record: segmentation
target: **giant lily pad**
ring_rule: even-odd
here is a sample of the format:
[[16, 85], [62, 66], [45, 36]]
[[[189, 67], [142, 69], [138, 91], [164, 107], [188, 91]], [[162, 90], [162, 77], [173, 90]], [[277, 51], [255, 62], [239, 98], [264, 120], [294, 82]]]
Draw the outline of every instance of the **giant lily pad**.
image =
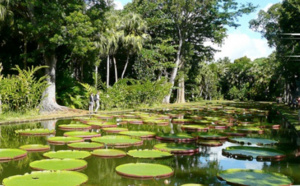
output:
[[131, 163], [127, 164], [124, 164], [116, 167], [116, 172], [120, 175], [125, 177], [134, 178], [148, 179], [159, 178], [166, 178], [172, 176], [174, 173], [173, 169], [167, 166], [158, 164], [142, 163]]
[[189, 183], [187, 184], [180, 185], [183, 186], [205, 186], [203, 184]]
[[262, 170], [241, 169], [228, 169], [217, 174], [217, 177], [222, 180], [224, 180], [231, 184], [237, 185], [258, 186], [268, 186], [287, 185], [291, 185], [292, 183], [291, 179], [290, 179], [286, 176], [282, 174], [270, 172], [266, 172]]
[[92, 153], [93, 157], [94, 156], [105, 158], [117, 158], [126, 156], [126, 153], [124, 151], [115, 149], [97, 149], [99, 150], [94, 150]]
[[44, 129], [42, 128], [40, 129], [32, 129], [16, 130], [15, 132], [21, 135], [31, 136], [32, 135], [44, 136], [52, 134], [55, 134], [55, 130]]
[[131, 136], [143, 138], [150, 138], [155, 137], [155, 133], [154, 132], [146, 131], [123, 131], [119, 133], [119, 134]]
[[202, 125], [184, 125], [180, 127], [182, 128], [181, 129], [186, 131], [193, 132], [198, 132], [202, 131], [205, 132], [209, 130], [209, 127]]
[[61, 130], [70, 131], [90, 130], [91, 128], [91, 126], [83, 124], [61, 124], [63, 125], [59, 125], [59, 127]]
[[85, 151], [71, 150], [62, 150], [58, 151], [54, 152], [55, 151], [45, 153], [42, 155], [48, 158], [55, 159], [53, 158], [62, 159], [68, 158], [73, 159], [83, 159], [89, 157], [91, 155], [90, 152]]
[[236, 143], [246, 144], [250, 144], [265, 145], [272, 145], [278, 143], [278, 141], [269, 139], [261, 138], [257, 138], [241, 137], [238, 137], [234, 138], [229, 138], [229, 141]]
[[68, 147], [73, 149], [82, 150], [92, 150], [104, 148], [104, 145], [103, 144], [91, 142], [92, 143], [88, 142], [79, 142], [77, 143], [73, 143], [67, 144]]
[[239, 132], [250, 133], [257, 133], [262, 134], [264, 132], [261, 128], [257, 127], [236, 127], [238, 128], [234, 128]]
[[191, 154], [199, 152], [199, 150], [196, 146], [188, 144], [184, 144], [166, 143], [162, 143], [154, 145], [154, 149], [155, 149], [168, 152], [175, 154]]
[[177, 124], [190, 123], [194, 123], [194, 120], [192, 119], [173, 119], [172, 122], [173, 124]]
[[68, 132], [64, 133], [64, 136], [75, 137], [80, 137], [86, 140], [86, 139], [90, 139], [94, 137], [98, 137], [102, 135], [95, 132], [81, 131], [70, 131], [72, 132]]
[[230, 147], [226, 147], [228, 148], [222, 150], [222, 153], [223, 155], [239, 159], [248, 159], [253, 160], [251, 159], [255, 158], [258, 160], [280, 160], [284, 158], [286, 156], [284, 152], [274, 149], [269, 148], [265, 148], [249, 146], [234, 146]]
[[224, 144], [222, 142], [214, 140], [201, 140], [203, 141], [199, 141], [198, 144], [202, 146], [207, 146], [214, 147], [221, 146]]
[[102, 143], [108, 146], [128, 146], [139, 145], [143, 144], [143, 141], [139, 139], [132, 139], [131, 137], [127, 136], [101, 136], [103, 137], [98, 137], [90, 139], [94, 142], [97, 142]]
[[152, 158], [150, 159], [159, 158], [164, 158], [174, 156], [171, 153], [167, 152], [165, 152], [157, 150], [151, 150], [146, 149], [142, 150], [132, 150], [128, 151], [128, 155], [133, 157], [136, 158]]
[[81, 170], [87, 167], [87, 162], [83, 160], [73, 159], [44, 159], [46, 160], [41, 160], [35, 161], [30, 163], [30, 167], [35, 170], [70, 170], [74, 171], [77, 170]]
[[103, 131], [109, 133], [118, 133], [124, 131], [128, 131], [128, 129], [126, 128], [110, 127], [112, 128], [102, 128]]
[[18, 159], [21, 159], [27, 156], [27, 152], [23, 150], [17, 149], [0, 149], [0, 162], [4, 162]]
[[117, 123], [111, 122], [101, 122], [103, 123], [97, 122], [92, 122], [87, 124], [93, 126], [91, 127], [95, 129], [104, 128], [117, 127]]
[[51, 137], [47, 139], [48, 142], [52, 144], [62, 145], [70, 143], [79, 142], [85, 141], [84, 140], [83, 138], [75, 137], [64, 137], [59, 136], [55, 137]]
[[170, 134], [160, 135], [156, 136], [156, 139], [168, 141], [183, 142], [189, 142], [196, 141], [197, 138], [185, 133], [179, 133], [177, 134]]
[[3, 181], [3, 185], [8, 186], [77, 186], [87, 182], [88, 181], [88, 177], [84, 174], [78, 172], [68, 171], [35, 171], [30, 174], [26, 173], [25, 175], [18, 175], [9, 177], [4, 179]]
[[30, 144], [28, 145], [24, 145], [19, 147], [20, 149], [25, 150], [31, 152], [42, 152], [50, 150], [50, 146], [49, 145], [35, 144]]
[[213, 140], [226, 140], [228, 137], [226, 135], [214, 133], [197, 133], [197, 134], [200, 139]]

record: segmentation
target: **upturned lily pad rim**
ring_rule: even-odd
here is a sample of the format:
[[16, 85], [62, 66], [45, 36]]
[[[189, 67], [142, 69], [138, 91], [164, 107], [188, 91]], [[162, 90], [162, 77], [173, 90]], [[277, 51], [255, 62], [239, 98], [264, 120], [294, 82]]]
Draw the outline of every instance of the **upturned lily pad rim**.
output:
[[[43, 179], [42, 182], [38, 183], [36, 179], [32, 179], [35, 178], [39, 178], [37, 179], [41, 180], [39, 176], [42, 176], [46, 174], [54, 174], [55, 176], [55, 178], [57, 178], [57, 175], [61, 175], [63, 177], [67, 177], [65, 176], [71, 174], [73, 179], [74, 177], [74, 176], [78, 178], [81, 177], [82, 179], [75, 183], [71, 186], [75, 186], [83, 184], [87, 182], [88, 181], [88, 177], [85, 174], [77, 172], [71, 171], [34, 171], [29, 174], [30, 173], [26, 173], [23, 175], [17, 175], [11, 176], [7, 178], [3, 179], [3, 185], [8, 186], [15, 186], [15, 185], [20, 183], [21, 182], [23, 186], [30, 186], [34, 184], [38, 184], [39, 185], [45, 183], [49, 183], [50, 181], [53, 185], [54, 184], [53, 182], [61, 183], [61, 179], [54, 179], [49, 180], [48, 178], [44, 181]], [[28, 177], [29, 180], [34, 180], [31, 184], [30, 181], [25, 181], [24, 180]], [[17, 179], [20, 179], [23, 180], [24, 181], [20, 181], [19, 180], [15, 183], [13, 181]], [[70, 181], [68, 178], [68, 182], [70, 185]], [[61, 184], [57, 184], [60, 186], [63, 185]], [[64, 183], [63, 183], [64, 186], [66, 184]], [[71, 180], [74, 181], [74, 179]], [[9, 183], [12, 182], [14, 183]]]
[[[127, 152], [127, 155], [133, 157], [133, 158], [148, 159], [153, 159], [164, 158], [168, 158], [173, 156], [174, 155], [170, 153], [165, 151], [162, 151], [154, 149], [150, 150], [148, 149], [145, 149], [141, 150], [131, 150]], [[149, 156], [149, 153], [149, 152], [153, 154], [154, 153], [158, 154], [155, 156]], [[140, 156], [139, 153], [144, 153], [148, 156]], [[158, 156], [159, 155], [161, 156]]]
[[[228, 169], [223, 171], [222, 171], [217, 174], [217, 177], [218, 179], [226, 181], [228, 184], [237, 185], [247, 185], [249, 184], [249, 180], [247, 180], [248, 183], [234, 181], [224, 178], [225, 177], [224, 175], [232, 173], [236, 173], [238, 174], [242, 172], [252, 172], [257, 173], [261, 175], [263, 174], [267, 175], [278, 176], [276, 177], [281, 177], [281, 181], [282, 179], [286, 179], [287, 182], [291, 182], [289, 183], [274, 183], [274, 179], [272, 179], [272, 184], [268, 184], [271, 186], [279, 185], [284, 186], [286, 185], [287, 186], [292, 184], [293, 182], [293, 180], [287, 176], [279, 173], [265, 171], [261, 170], [245, 169]], [[254, 184], [258, 186], [259, 186], [259, 183], [263, 178], [262, 179], [260, 175], [259, 179], [252, 178], [252, 180], [256, 180], [258, 181]], [[266, 184], [263, 185], [266, 186]]]
[[[139, 139], [134, 139], [128, 136], [119, 135], [116, 135], [112, 136], [107, 136], [97, 137], [90, 139], [94, 142], [96, 142], [104, 144], [108, 146], [130, 146], [139, 145], [143, 144], [143, 141]], [[123, 139], [126, 141], [124, 142], [113, 142], [113, 140], [118, 141], [118, 137], [120, 141], [121, 140]]]
[[[87, 158], [91, 156], [91, 153], [87, 151], [71, 150], [60, 150], [58, 151], [53, 151], [44, 153], [43, 156], [47, 158], [54, 159], [67, 159], [65, 158], [72, 159], [83, 159]], [[64, 154], [75, 154], [75, 155], [77, 154], [78, 156], [74, 158], [68, 157], [64, 157], [63, 158]]]
[[26, 144], [28, 145], [23, 145], [19, 147], [20, 149], [25, 150], [29, 152], [42, 152], [50, 150], [50, 146], [49, 145], [35, 144]]
[[[253, 160], [251, 159], [255, 158], [259, 161], [277, 160], [278, 161], [284, 159], [286, 156], [284, 152], [276, 149], [266, 148], [262, 147], [246, 146], [232, 146], [228, 147], [224, 148], [226, 149], [222, 149], [222, 154], [226, 156], [232, 157], [238, 159], [248, 159]], [[230, 153], [231, 150], [249, 150], [262, 151], [266, 151], [278, 153], [280, 155], [269, 156], [271, 155], [258, 155], [255, 157], [251, 156], [253, 155], [247, 155], [245, 152], [244, 154], [239, 152], [240, 153]]]
[[[249, 144], [247, 145], [255, 144], [252, 142], [251, 142], [251, 138], [252, 139], [257, 140], [262, 140], [262, 141], [262, 142], [255, 143], [257, 145], [274, 145], [278, 143], [278, 141], [274, 140], [267, 139], [263, 138], [259, 138], [245, 137], [236, 137], [232, 138], [233, 137], [229, 138], [228, 137], [228, 141], [235, 143], [244, 144]], [[263, 140], [272, 141], [274, 142], [272, 144], [271, 142], [267, 143], [263, 142], [264, 141]], [[246, 139], [246, 140], [245, 142], [243, 139]], [[250, 140], [247, 141], [247, 138], [248, 140], [249, 138]]]
[[[71, 137], [55, 136], [57, 137], [52, 137], [47, 139], [47, 141], [51, 144], [56, 144], [61, 145], [70, 143], [79, 142], [83, 142], [84, 140], [83, 138], [75, 137]], [[69, 139], [66, 141], [62, 140], [58, 140], [61, 138], [62, 139]]]
[[[126, 156], [126, 152], [121, 150], [115, 149], [99, 149], [95, 150], [91, 153], [93, 156], [105, 158], [120, 158]], [[113, 154], [109, 155], [105, 153], [110, 152], [115, 153], [117, 154]]]
[[[129, 136], [133, 136], [143, 138], [151, 138], [155, 137], [156, 134], [154, 132], [146, 131], [122, 131], [120, 132], [119, 133], [119, 134]], [[135, 135], [136, 133], [140, 133], [140, 135]]]
[[[167, 178], [172, 176], [174, 174], [174, 170], [172, 168], [165, 165], [158, 164], [142, 163], [127, 163], [129, 164], [124, 164], [120, 165], [115, 168], [116, 172], [120, 175], [128, 178], [143, 179], [164, 178]], [[163, 168], [166, 173], [161, 174], [143, 175], [139, 175], [123, 170], [129, 167], [135, 167], [132, 169], [136, 170], [138, 166], [139, 167], [141, 168], [138, 170], [144, 170], [148, 168], [155, 167], [154, 171], [157, 173], [159, 169], [160, 172]]]
[[100, 134], [95, 132], [83, 131], [68, 131], [70, 132], [66, 132], [65, 131], [64, 136], [69, 137], [78, 137], [86, 139], [91, 139], [93, 137], [98, 137], [102, 135]]
[[[168, 143], [161, 143], [154, 145], [154, 149], [166, 152], [169, 152], [173, 154], [194, 154], [199, 152], [199, 148], [193, 145], [187, 144]], [[167, 147], [168, 146], [172, 146], [176, 148], [176, 146], [179, 147], [176, 149], [172, 149]], [[181, 149], [177, 149], [180, 148], [183, 148]], [[166, 147], [163, 147], [165, 146], [166, 144]]]
[[196, 133], [198, 137], [198, 138], [202, 139], [211, 140], [225, 140], [229, 137], [228, 136], [223, 134], [217, 133]]
[[[90, 150], [101, 149], [105, 147], [105, 145], [100, 143], [92, 142], [78, 142], [74, 143], [71, 143], [67, 144], [68, 147], [72, 149], [81, 150]], [[89, 147], [86, 145], [83, 144], [92, 144], [95, 146], [93, 147]], [[78, 145], [77, 147], [75, 146]]]
[[[197, 139], [197, 137], [194, 137], [188, 134], [182, 133], [177, 133], [179, 134], [175, 134], [159, 135], [156, 136], [156, 139], [164, 141], [183, 142], [189, 142], [196, 141]], [[182, 136], [182, 137], [180, 136], [181, 134]]]
[[[32, 168], [30, 169], [42, 171], [47, 170], [60, 170], [73, 171], [77, 171], [85, 169], [87, 166], [87, 162], [85, 160], [73, 159], [42, 159], [44, 160], [39, 160], [31, 162], [29, 165]], [[52, 169], [42, 168], [44, 167], [40, 165], [42, 164], [42, 165], [46, 163], [47, 164], [52, 164], [56, 162], [58, 162], [60, 164], [65, 162], [67, 161], [71, 162], [70, 161], [74, 163], [75, 162], [81, 164], [80, 166], [73, 166], [72, 168], [62, 169]]]
[[[19, 160], [25, 158], [27, 155], [27, 151], [19, 149], [9, 148], [3, 148], [1, 149], [0, 150], [0, 162], [7, 162], [13, 160]], [[8, 152], [13, 153], [17, 153], [12, 155], [6, 156], [8, 155], [3, 155], [3, 153], [8, 153], [6, 152], [10, 153]]]
[[106, 128], [102, 128], [103, 131], [109, 133], [118, 133], [122, 131], [128, 131], [128, 129], [127, 128], [113, 127], [110, 127]]
[[198, 144], [202, 146], [206, 146], [215, 147], [221, 146], [224, 144], [222, 142], [214, 140], [207, 140], [203, 141], [199, 141]]
[[67, 131], [72, 130], [76, 131], [74, 130], [89, 130], [93, 127], [92, 126], [85, 124], [63, 124], [58, 126], [61, 130], [65, 130]]
[[18, 130], [14, 131], [18, 134], [25, 136], [45, 136], [53, 134], [55, 134], [56, 131], [55, 130], [51, 130], [42, 128], [37, 128], [35, 129], [30, 129]]

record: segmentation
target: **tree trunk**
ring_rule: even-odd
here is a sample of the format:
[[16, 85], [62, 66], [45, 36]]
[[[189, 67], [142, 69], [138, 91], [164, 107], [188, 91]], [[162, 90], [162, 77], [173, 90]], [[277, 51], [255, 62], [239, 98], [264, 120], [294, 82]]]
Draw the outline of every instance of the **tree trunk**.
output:
[[109, 87], [109, 83], [110, 71], [109, 66], [110, 58], [108, 54], [107, 59], [107, 88]]
[[80, 75], [81, 73], [80, 77], [82, 83], [83, 82], [84, 76], [84, 68], [83, 61], [81, 61], [80, 64]]
[[98, 84], [98, 66], [96, 63], [95, 68], [95, 87], [97, 90]]
[[55, 111], [64, 110], [66, 107], [59, 106], [56, 101], [56, 87], [55, 83], [56, 73], [56, 65], [57, 61], [56, 57], [54, 53], [52, 54], [46, 53], [48, 54], [44, 54], [44, 58], [45, 64], [49, 67], [45, 69], [47, 70], [46, 71], [48, 86], [46, 89], [43, 93], [42, 100], [39, 107], [41, 112], [51, 112]]
[[127, 68], [129, 61], [129, 53], [127, 56], [126, 63], [123, 70], [121, 77], [121, 79], [123, 79], [125, 74], [125, 72]]
[[173, 86], [174, 86], [174, 82], [177, 75], [178, 70], [181, 59], [181, 52], [183, 41], [182, 34], [181, 36], [181, 31], [178, 27], [179, 31], [178, 29], [179, 35], [179, 42], [176, 58], [175, 66], [172, 71], [170, 79], [170, 81], [169, 81], [171, 84], [172, 85], [168, 95], [165, 97], [163, 102], [169, 104]]
[[185, 89], [184, 76], [183, 76], [179, 79], [178, 83], [178, 87], [179, 87], [177, 91], [177, 98], [176, 103], [183, 103], [187, 102], [185, 100]]
[[117, 65], [115, 57], [113, 55], [113, 59], [115, 74], [115, 83], [118, 82], [118, 78]]

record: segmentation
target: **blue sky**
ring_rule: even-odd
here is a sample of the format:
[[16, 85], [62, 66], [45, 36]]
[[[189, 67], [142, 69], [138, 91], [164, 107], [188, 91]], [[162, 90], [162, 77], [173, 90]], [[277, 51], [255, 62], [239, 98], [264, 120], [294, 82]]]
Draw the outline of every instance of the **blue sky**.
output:
[[[260, 33], [255, 32], [249, 29], [249, 21], [256, 18], [258, 13], [261, 9], [267, 10], [271, 6], [276, 3], [281, 2], [281, 0], [237, 0], [237, 2], [242, 3], [250, 2], [254, 5], [259, 7], [254, 12], [248, 15], [244, 15], [238, 19], [238, 22], [241, 26], [236, 29], [230, 27], [228, 31], [228, 36], [225, 40], [224, 44], [222, 46], [218, 46], [208, 42], [208, 45], [211, 45], [220, 50], [220, 52], [216, 53], [215, 57], [216, 59], [226, 57], [226, 56], [233, 60], [245, 56], [249, 57], [253, 60], [260, 57], [267, 57], [274, 49], [268, 47], [267, 42], [264, 38], [262, 38]], [[120, 9], [129, 2], [132, 0], [115, 0], [116, 8]]]

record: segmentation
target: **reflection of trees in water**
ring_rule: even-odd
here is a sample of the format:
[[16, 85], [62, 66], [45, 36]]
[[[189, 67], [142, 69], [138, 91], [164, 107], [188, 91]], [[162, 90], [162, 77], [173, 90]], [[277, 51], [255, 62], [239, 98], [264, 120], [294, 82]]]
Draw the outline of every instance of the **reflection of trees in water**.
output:
[[41, 121], [41, 126], [46, 129], [53, 130], [55, 130], [56, 126], [56, 124], [57, 120], [47, 120], [45, 121]]

